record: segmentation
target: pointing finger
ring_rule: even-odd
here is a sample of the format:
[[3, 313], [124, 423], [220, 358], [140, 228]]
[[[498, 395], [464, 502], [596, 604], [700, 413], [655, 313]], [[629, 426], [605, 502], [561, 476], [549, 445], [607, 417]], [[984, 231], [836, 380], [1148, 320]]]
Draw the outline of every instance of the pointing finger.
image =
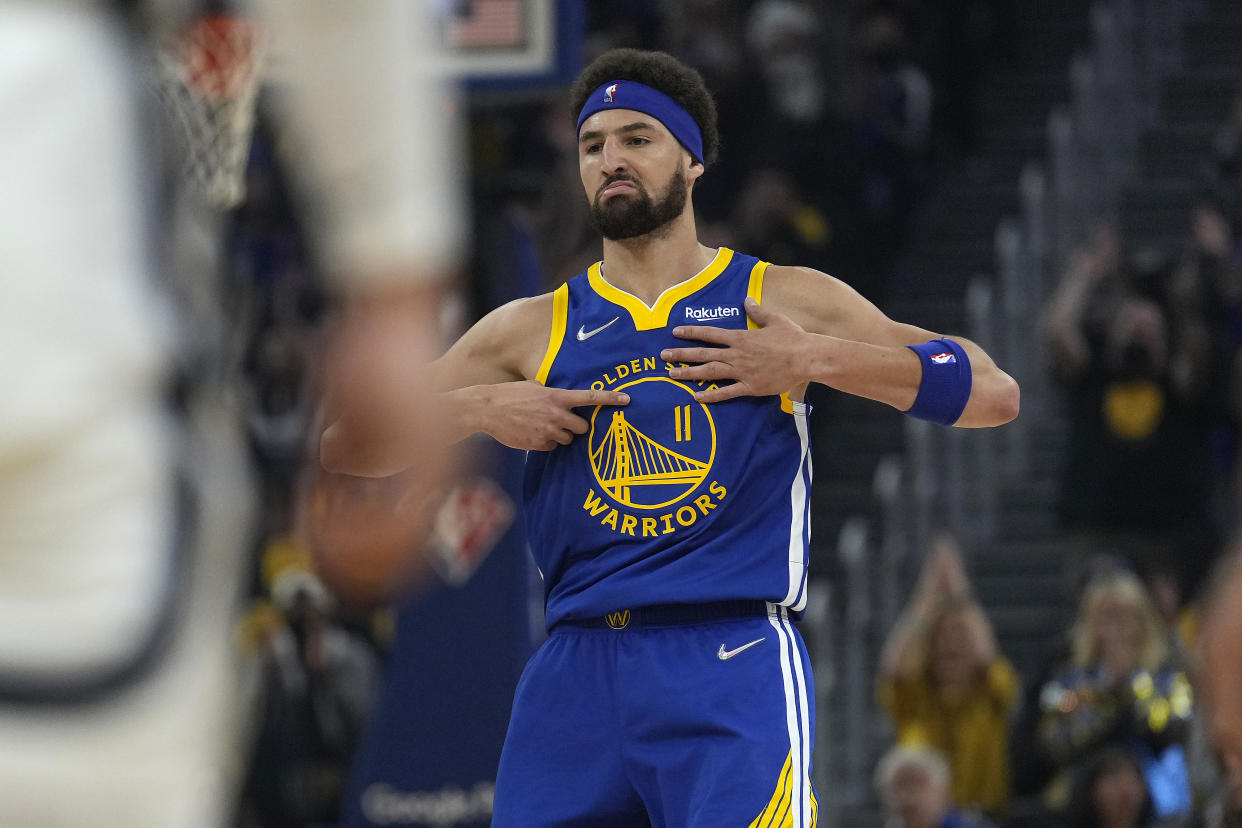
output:
[[614, 406], [624, 406], [630, 402], [629, 395], [622, 392], [594, 389], [577, 390], [569, 389], [555, 389], [559, 392], [559, 402], [568, 408], [584, 406], [597, 406], [601, 405]]

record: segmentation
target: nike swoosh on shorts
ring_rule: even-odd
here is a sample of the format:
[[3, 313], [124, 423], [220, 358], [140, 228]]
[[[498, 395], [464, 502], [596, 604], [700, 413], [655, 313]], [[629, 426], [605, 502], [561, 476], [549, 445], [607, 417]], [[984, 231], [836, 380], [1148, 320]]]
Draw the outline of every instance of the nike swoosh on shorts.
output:
[[717, 657], [722, 661], [727, 660], [767, 639], [760, 638], [738, 647], [732, 650], [726, 651], [724, 643], [722, 643], [717, 653]]

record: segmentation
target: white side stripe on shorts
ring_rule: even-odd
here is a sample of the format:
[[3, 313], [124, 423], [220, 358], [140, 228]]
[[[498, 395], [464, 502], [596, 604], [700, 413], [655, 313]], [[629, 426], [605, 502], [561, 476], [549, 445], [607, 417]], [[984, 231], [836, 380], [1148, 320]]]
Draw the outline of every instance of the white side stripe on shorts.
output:
[[811, 764], [811, 749], [813, 736], [810, 723], [806, 681], [803, 669], [803, 665], [795, 634], [788, 618], [788, 611], [783, 606], [780, 611], [780, 622], [788, 635], [791, 659], [794, 669], [800, 727], [801, 747], [801, 767], [803, 786], [799, 791], [802, 799], [802, 811], [807, 826], [812, 825], [811, 795], [812, 787], [809, 777]]
[[780, 662], [786, 705], [786, 723], [790, 744], [791, 766], [791, 828], [810, 828], [812, 817], [810, 781], [808, 775], [810, 760], [809, 724], [806, 705], [807, 697], [801, 659], [787, 616], [788, 611], [786, 607], [768, 604], [769, 622], [776, 632], [780, 645]]

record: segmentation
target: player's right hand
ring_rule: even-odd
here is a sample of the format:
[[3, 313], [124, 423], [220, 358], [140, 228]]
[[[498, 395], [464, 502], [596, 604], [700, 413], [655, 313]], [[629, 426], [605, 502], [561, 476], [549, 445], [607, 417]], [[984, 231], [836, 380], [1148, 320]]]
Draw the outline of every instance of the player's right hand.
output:
[[506, 446], [523, 450], [550, 451], [558, 445], [569, 445], [575, 436], [587, 433], [589, 426], [588, 421], [574, 412], [576, 408], [604, 406], [623, 406], [629, 403], [629, 395], [620, 392], [594, 389], [576, 390], [547, 387], [537, 382], [528, 380], [462, 388], [462, 401], [470, 410], [462, 415], [477, 417], [478, 428]]

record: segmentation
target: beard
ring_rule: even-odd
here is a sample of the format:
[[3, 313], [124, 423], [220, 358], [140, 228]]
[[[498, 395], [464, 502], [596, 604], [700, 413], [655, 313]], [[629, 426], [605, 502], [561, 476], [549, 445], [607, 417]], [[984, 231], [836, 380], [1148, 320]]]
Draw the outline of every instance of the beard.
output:
[[[593, 226], [604, 238], [612, 241], [634, 238], [652, 233], [680, 216], [687, 202], [686, 176], [679, 167], [670, 178], [664, 194], [659, 201], [654, 201], [641, 183], [625, 174], [612, 177], [603, 184], [590, 205], [590, 219]], [[605, 203], [600, 201], [602, 191], [610, 184], [620, 180], [630, 181], [638, 189], [635, 194], [614, 196]]]

